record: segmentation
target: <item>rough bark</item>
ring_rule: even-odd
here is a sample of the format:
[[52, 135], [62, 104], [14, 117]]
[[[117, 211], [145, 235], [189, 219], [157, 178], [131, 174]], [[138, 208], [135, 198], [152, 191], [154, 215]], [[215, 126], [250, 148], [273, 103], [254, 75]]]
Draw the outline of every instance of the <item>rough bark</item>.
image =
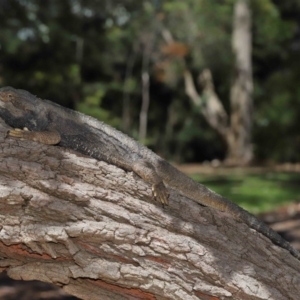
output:
[[60, 147], [40, 145], [36, 143], [5, 138], [7, 127], [0, 121], [0, 271], [7, 270], [9, 276], [15, 279], [31, 280], [35, 279], [60, 285], [67, 292], [83, 299], [244, 299], [296, 299], [300, 293], [300, 263], [286, 251], [272, 244], [267, 238], [232, 219], [229, 215], [201, 206], [171, 190], [170, 206], [164, 209], [152, 199], [150, 186], [131, 173]]

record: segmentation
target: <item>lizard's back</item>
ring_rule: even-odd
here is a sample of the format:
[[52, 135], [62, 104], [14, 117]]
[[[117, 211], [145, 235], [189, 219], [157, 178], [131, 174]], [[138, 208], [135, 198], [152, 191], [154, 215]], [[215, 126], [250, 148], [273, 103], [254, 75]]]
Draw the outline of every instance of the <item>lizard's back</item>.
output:
[[87, 116], [79, 112], [66, 108], [47, 100], [42, 100], [47, 107], [49, 124], [45, 130], [55, 130], [59, 132], [61, 136], [61, 140], [60, 145], [80, 152], [95, 158], [101, 160], [111, 163], [128, 170], [132, 170], [132, 163], [136, 160], [143, 157], [143, 153], [147, 153], [151, 152], [156, 156], [152, 151], [139, 144], [133, 139], [125, 135], [119, 131], [100, 121], [92, 117]]

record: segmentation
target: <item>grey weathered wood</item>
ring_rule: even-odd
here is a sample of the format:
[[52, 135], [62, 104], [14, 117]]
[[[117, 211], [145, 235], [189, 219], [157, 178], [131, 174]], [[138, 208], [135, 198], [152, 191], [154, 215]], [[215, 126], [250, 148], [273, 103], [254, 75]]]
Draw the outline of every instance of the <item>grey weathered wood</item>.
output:
[[131, 173], [60, 147], [40, 145], [34, 142], [5, 139], [6, 126], [0, 121], [0, 270], [7, 270], [9, 276], [15, 279], [31, 280], [35, 279], [60, 285], [66, 291], [84, 299], [273, 299], [296, 299], [300, 293], [300, 262], [285, 250], [274, 245], [267, 238], [233, 219], [227, 214], [203, 207], [173, 191], [169, 207], [164, 209], [152, 199], [150, 186]]

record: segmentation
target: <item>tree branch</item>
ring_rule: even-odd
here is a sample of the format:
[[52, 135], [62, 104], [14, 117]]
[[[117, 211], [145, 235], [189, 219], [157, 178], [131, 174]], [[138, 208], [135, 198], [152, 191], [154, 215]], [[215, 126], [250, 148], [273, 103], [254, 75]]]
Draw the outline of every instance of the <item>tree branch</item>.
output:
[[[199, 82], [202, 86], [203, 90], [202, 94], [199, 94], [196, 88], [191, 71], [189, 70], [185, 61], [184, 57], [180, 57], [185, 67], [183, 74], [185, 86], [185, 92], [195, 106], [199, 108], [200, 112], [213, 129], [214, 129], [227, 141], [227, 137], [229, 128], [228, 117], [223, 105], [215, 91], [211, 71], [205, 68], [199, 77]], [[174, 44], [174, 39], [171, 33], [168, 29], [161, 25], [161, 33], [163, 38], [167, 44]]]
[[197, 92], [191, 72], [187, 69], [185, 69], [184, 74], [185, 89], [186, 93], [190, 98], [195, 106], [199, 108], [201, 113], [204, 117], [210, 126], [214, 129], [226, 140], [229, 128], [228, 125], [228, 116], [218, 96], [215, 91], [211, 73], [209, 69], [204, 69], [199, 78], [199, 83], [203, 86], [203, 91], [201, 95]]
[[7, 127], [0, 121], [0, 270], [7, 270], [9, 276], [15, 279], [31, 280], [35, 279], [59, 285], [67, 292], [83, 299], [268, 299], [297, 299], [300, 292], [300, 263], [286, 251], [274, 245], [266, 237], [231, 219], [229, 215], [199, 205], [171, 190], [170, 206], [164, 209], [152, 200], [150, 186], [129, 172], [60, 147], [40, 145], [36, 143], [5, 138]]

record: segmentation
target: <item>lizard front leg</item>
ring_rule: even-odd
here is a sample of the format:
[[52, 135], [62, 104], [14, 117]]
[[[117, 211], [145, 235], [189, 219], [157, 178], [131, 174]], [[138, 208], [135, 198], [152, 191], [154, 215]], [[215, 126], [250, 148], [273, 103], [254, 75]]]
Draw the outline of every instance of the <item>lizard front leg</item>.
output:
[[55, 131], [29, 131], [27, 128], [21, 129], [16, 128], [8, 131], [7, 136], [18, 138], [25, 140], [30, 140], [49, 145], [54, 145], [59, 143], [61, 139], [61, 137], [59, 133]]
[[154, 167], [150, 163], [145, 160], [141, 159], [140, 159], [135, 162], [134, 162], [132, 166], [132, 170], [137, 174], [144, 180], [147, 182], [152, 184], [152, 191], [155, 199], [157, 199], [164, 205], [168, 205], [168, 202], [169, 194], [168, 190], [164, 184], [161, 177], [158, 175]]

